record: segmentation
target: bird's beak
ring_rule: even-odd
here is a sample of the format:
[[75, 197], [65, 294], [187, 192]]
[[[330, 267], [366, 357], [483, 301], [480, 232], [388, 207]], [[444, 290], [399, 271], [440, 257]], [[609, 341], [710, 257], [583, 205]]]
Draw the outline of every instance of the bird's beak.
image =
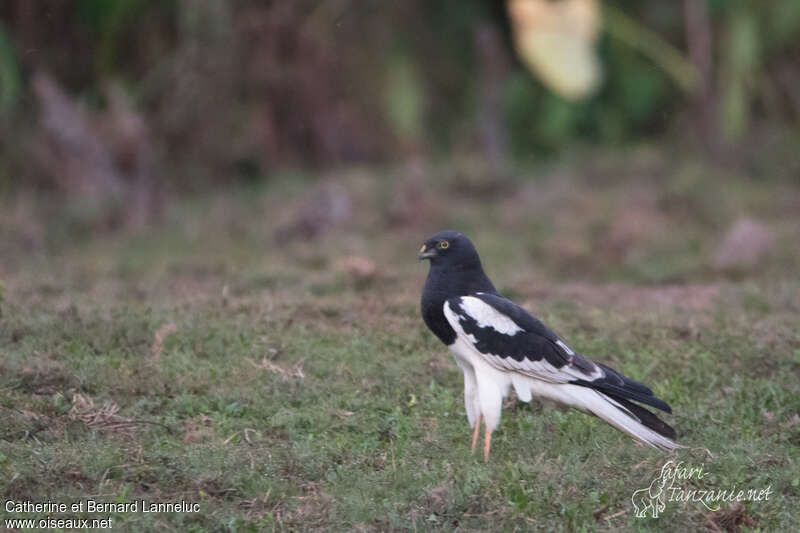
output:
[[418, 254], [418, 260], [420, 261], [431, 258], [437, 255], [435, 248], [428, 249], [425, 244], [423, 244]]

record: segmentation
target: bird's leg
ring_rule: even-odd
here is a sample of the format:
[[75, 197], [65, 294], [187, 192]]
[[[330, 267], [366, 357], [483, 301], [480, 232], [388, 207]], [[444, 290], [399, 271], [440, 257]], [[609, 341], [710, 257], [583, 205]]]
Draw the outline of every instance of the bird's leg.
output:
[[479, 413], [475, 426], [472, 440], [471, 453], [474, 454], [478, 438], [479, 433], [479, 429], [481, 424], [482, 415]]
[[486, 426], [485, 432], [484, 451], [484, 458], [487, 463], [488, 461], [491, 444], [491, 432], [487, 424]]

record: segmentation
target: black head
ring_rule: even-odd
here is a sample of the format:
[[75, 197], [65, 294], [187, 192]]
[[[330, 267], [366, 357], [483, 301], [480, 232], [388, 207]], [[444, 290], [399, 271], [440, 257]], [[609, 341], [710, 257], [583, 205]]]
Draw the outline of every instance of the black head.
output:
[[459, 269], [466, 269], [480, 267], [480, 260], [477, 252], [471, 241], [459, 232], [448, 230], [437, 233], [426, 240], [420, 249], [418, 256], [419, 260], [429, 259], [433, 267], [441, 267]]
[[451, 298], [481, 292], [496, 294], [496, 290], [482, 268], [478, 253], [470, 240], [456, 231], [441, 231], [427, 239], [419, 250], [419, 260], [430, 259], [431, 265], [422, 294], [421, 303], [422, 316], [427, 326], [447, 345], [452, 344], [457, 336], [444, 314], [443, 303]]

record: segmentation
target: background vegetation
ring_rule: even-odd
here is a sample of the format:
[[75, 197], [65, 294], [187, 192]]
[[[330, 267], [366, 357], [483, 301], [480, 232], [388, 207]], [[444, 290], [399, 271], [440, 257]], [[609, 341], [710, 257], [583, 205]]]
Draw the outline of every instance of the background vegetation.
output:
[[[737, 155], [741, 146], [764, 149], [763, 129], [794, 128], [800, 118], [798, 47], [800, 43], [800, 8], [794, 0], [604, 1], [597, 48], [605, 79], [598, 93], [582, 101], [567, 100], [549, 91], [523, 67], [513, 49], [511, 26], [504, 2], [481, 0], [388, 3], [375, 1], [325, 0], [292, 2], [228, 1], [76, 0], [72, 2], [9, 0], [0, 7], [0, 100], [3, 146], [0, 182], [4, 189], [21, 184], [55, 188], [63, 178], [45, 162], [31, 163], [39, 136], [56, 136], [55, 143], [67, 143], [55, 122], [62, 106], [77, 106], [88, 115], [87, 135], [101, 137], [101, 147], [123, 175], [136, 160], [146, 159], [157, 183], [182, 189], [235, 180], [267, 179], [273, 171], [288, 168], [405, 161], [412, 153], [440, 159], [455, 153], [472, 153], [527, 161], [562, 152], [583, 142], [615, 144], [673, 135], [724, 160]], [[61, 107], [36, 79], [49, 79], [66, 98]]]

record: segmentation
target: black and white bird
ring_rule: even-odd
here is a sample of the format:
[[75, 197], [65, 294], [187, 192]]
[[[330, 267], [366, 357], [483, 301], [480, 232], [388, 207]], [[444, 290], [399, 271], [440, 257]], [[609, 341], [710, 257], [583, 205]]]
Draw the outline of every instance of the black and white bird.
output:
[[478, 253], [469, 239], [456, 231], [442, 231], [425, 240], [417, 258], [430, 261], [430, 270], [422, 293], [421, 308], [424, 321], [433, 333], [453, 351], [457, 363], [464, 375], [464, 397], [468, 422], [473, 429], [472, 448], [474, 452], [482, 419], [485, 425], [484, 458], [488, 460], [492, 433], [499, 424], [503, 399], [512, 385], [520, 400], [529, 402], [533, 396], [554, 401], [597, 416], [621, 431], [650, 446], [666, 451], [683, 447], [675, 442], [675, 430], [635, 401], [671, 413], [671, 409], [667, 403], [655, 397], [650, 389], [602, 364], [594, 362], [574, 351], [540, 321], [512, 301], [500, 296], [483, 270]]

